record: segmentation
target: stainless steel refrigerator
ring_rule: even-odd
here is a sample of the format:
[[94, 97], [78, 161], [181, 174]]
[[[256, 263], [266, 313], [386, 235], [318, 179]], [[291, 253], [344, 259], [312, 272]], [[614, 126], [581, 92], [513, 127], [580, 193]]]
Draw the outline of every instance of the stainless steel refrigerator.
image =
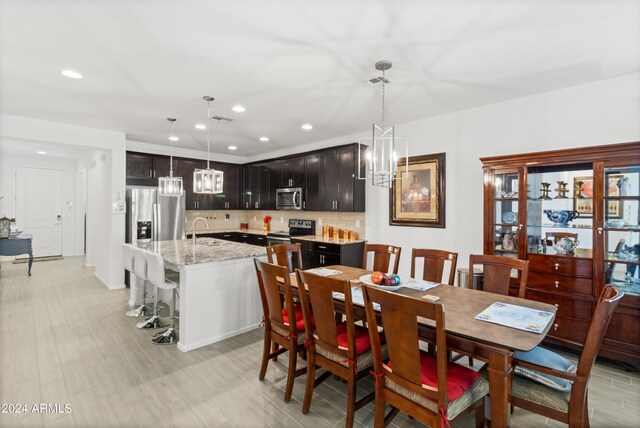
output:
[[126, 242], [130, 243], [139, 239], [160, 241], [165, 240], [177, 240], [185, 238], [185, 196], [177, 197], [159, 195], [156, 187], [127, 187], [126, 195], [127, 209]]

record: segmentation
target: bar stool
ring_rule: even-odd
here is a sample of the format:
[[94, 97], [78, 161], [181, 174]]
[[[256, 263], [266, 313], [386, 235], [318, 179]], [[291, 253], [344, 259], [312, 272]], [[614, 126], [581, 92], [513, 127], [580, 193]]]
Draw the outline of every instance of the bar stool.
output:
[[[149, 281], [148, 274], [148, 264], [146, 256], [147, 252], [133, 246], [134, 266], [134, 271], [137, 277], [143, 281], [145, 289], [147, 281]], [[165, 327], [160, 325], [160, 318], [158, 314], [159, 307], [158, 304], [158, 294], [156, 290], [154, 294], [154, 300], [153, 315], [146, 319], [137, 323], [137, 328], [156, 328]]]
[[[124, 243], [122, 244], [123, 260], [123, 266], [125, 270], [129, 271], [131, 275], [136, 276], [137, 275], [134, 269], [134, 256], [133, 252], [134, 248], [131, 244]], [[146, 282], [143, 282], [143, 304], [134, 309], [127, 311], [126, 315], [130, 317], [138, 317], [143, 316], [147, 309], [145, 304], [146, 302]]]
[[178, 338], [175, 329], [175, 311], [177, 288], [177, 283], [166, 279], [164, 261], [160, 254], [148, 252], [145, 253], [147, 264], [147, 273], [148, 279], [155, 287], [156, 317], [157, 315], [158, 300], [159, 290], [170, 290], [172, 294], [170, 309], [170, 323], [168, 329], [157, 333], [152, 337], [153, 344], [172, 344], [176, 343]]

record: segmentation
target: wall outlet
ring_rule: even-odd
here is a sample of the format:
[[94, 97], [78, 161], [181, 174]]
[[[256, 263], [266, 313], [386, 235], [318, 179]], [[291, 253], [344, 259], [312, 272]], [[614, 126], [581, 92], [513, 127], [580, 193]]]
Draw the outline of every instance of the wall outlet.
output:
[[230, 219], [230, 214], [226, 213], [225, 216], [225, 221]]
[[221, 277], [215, 277], [214, 280], [214, 290], [222, 290], [222, 284]]
[[257, 216], [254, 216], [254, 221], [257, 221]]
[[320, 217], [318, 220], [318, 225], [321, 226], [322, 226], [322, 220]]
[[280, 217], [280, 222], [281, 224], [284, 223], [284, 218], [282, 217]]
[[355, 223], [356, 228], [359, 228], [360, 226], [360, 221], [358, 218]]

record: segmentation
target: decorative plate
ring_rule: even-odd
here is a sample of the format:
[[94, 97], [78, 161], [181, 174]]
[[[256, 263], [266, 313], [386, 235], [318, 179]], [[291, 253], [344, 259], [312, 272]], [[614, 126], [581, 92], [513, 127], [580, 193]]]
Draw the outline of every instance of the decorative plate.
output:
[[502, 221], [505, 223], [509, 224], [513, 224], [517, 222], [517, 214], [513, 212], [504, 212], [502, 216]]
[[399, 285], [395, 286], [389, 286], [374, 284], [371, 280], [371, 274], [365, 274], [360, 277], [359, 280], [363, 283], [374, 286], [387, 291], [395, 291], [402, 287], [402, 285], [401, 285], [403, 281]]

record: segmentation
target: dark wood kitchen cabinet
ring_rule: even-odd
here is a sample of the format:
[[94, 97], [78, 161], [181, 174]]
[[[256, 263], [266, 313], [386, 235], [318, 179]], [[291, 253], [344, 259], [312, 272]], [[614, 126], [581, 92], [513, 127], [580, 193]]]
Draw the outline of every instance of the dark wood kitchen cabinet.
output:
[[253, 164], [251, 165], [245, 165], [243, 169], [243, 178], [242, 209], [267, 209], [270, 205], [270, 176], [271, 172], [268, 164]]
[[322, 211], [322, 185], [321, 181], [322, 167], [322, 155], [315, 153], [305, 156], [305, 190], [303, 200], [303, 209], [310, 211]]
[[[170, 164], [168, 156], [146, 154], [140, 153], [127, 152], [126, 157], [126, 184], [138, 186], [157, 186], [159, 177], [169, 176]], [[174, 169], [176, 166], [174, 159]]]
[[197, 194], [193, 192], [193, 173], [195, 169], [202, 169], [206, 168], [206, 161], [191, 159], [178, 159], [178, 174], [183, 180], [183, 186], [185, 197], [185, 202], [186, 210], [207, 210], [212, 209], [213, 202], [212, 199], [212, 195], [204, 194]]
[[211, 163], [211, 167], [224, 173], [223, 178], [223, 193], [212, 195], [212, 204], [211, 209], [224, 210], [224, 209], [231, 210], [240, 209], [240, 191], [242, 178], [240, 174], [241, 170], [241, 166], [230, 164]]
[[305, 171], [305, 155], [282, 159], [276, 163], [281, 172], [280, 188], [301, 187], [304, 187]]
[[354, 145], [333, 150], [322, 152], [321, 157], [320, 177], [321, 210], [326, 211], [357, 212], [363, 212], [365, 209], [365, 180], [357, 180], [358, 164], [358, 147]]
[[[557, 309], [556, 319], [544, 341], [580, 350], [585, 340], [597, 300], [605, 284], [611, 284], [625, 293], [613, 316], [598, 355], [640, 366], [640, 217], [640, 143], [634, 142], [543, 152], [482, 158], [484, 173], [484, 253], [530, 260], [526, 298], [555, 305]], [[570, 251], [554, 244], [560, 239], [575, 241], [575, 248]]]
[[301, 246], [303, 264], [306, 269], [325, 266], [336, 265], [342, 265], [356, 267], [361, 267], [363, 258], [364, 248], [364, 242], [357, 242], [342, 244], [327, 243], [318, 241], [310, 241], [291, 238], [292, 243], [299, 243]]

